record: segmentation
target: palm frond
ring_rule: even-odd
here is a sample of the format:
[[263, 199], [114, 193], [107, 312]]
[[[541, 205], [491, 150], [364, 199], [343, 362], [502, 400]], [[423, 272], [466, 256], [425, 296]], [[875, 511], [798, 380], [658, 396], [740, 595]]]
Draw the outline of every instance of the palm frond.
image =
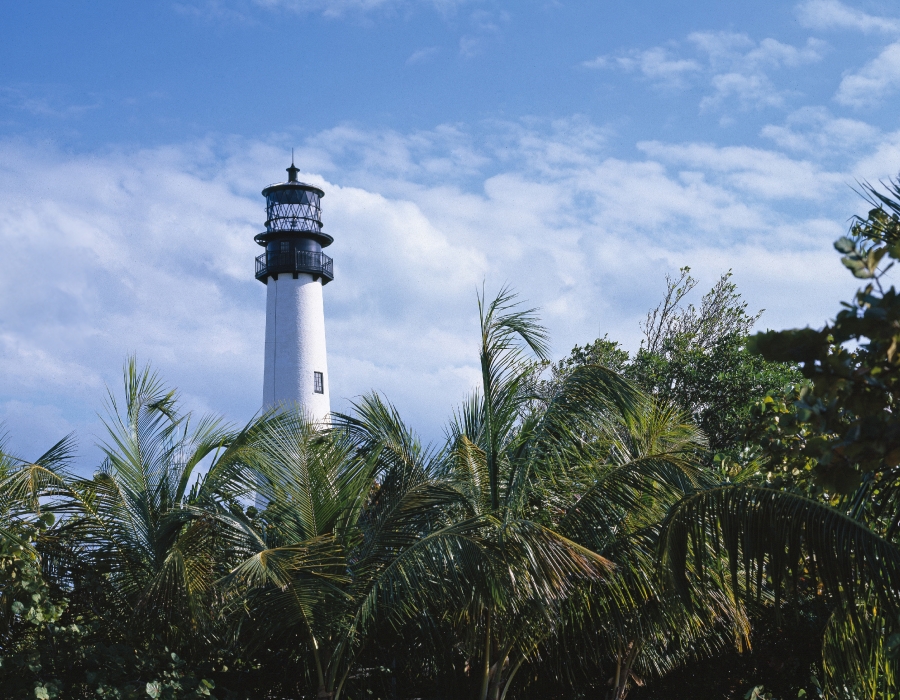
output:
[[661, 521], [666, 515], [670, 507], [688, 493], [694, 491], [699, 480], [697, 468], [685, 465], [663, 453], [607, 466], [601, 470], [593, 484], [578, 496], [578, 500], [572, 504], [561, 521], [559, 529], [585, 545], [602, 552], [608, 544], [620, 536], [635, 532]]
[[482, 411], [484, 430], [481, 442], [487, 456], [492, 508], [497, 509], [500, 505], [499, 453], [507, 435], [511, 432], [520, 416], [520, 410], [527, 399], [520, 390], [526, 378], [533, 369], [525, 360], [527, 348], [542, 360], [547, 358], [549, 350], [546, 330], [540, 325], [533, 309], [520, 309], [514, 294], [505, 286], [489, 304], [482, 293], [478, 299], [481, 333], [480, 360], [482, 379], [481, 393], [484, 407]]
[[825, 630], [823, 646], [823, 668], [825, 676], [825, 686], [828, 696], [842, 700], [876, 699], [881, 700], [896, 700], [900, 695], [900, 661], [897, 650], [900, 645], [900, 629], [895, 618], [888, 616], [880, 607], [876, 595], [871, 593], [856, 603], [852, 612], [844, 607], [839, 607], [832, 613]]
[[[900, 613], [900, 549], [858, 521], [831, 507], [797, 494], [767, 488], [737, 485], [709, 489], [688, 497], [675, 506], [665, 521], [660, 542], [662, 560], [678, 590], [687, 595], [689, 585], [685, 572], [691, 556], [701, 578], [706, 567], [715, 566], [707, 546], [727, 557], [731, 583], [738, 595], [761, 590], [764, 570], [771, 579], [776, 602], [785, 583], [798, 580], [808, 559], [814, 563], [814, 573], [822, 582], [826, 591], [849, 610], [870, 591], [877, 592], [880, 605], [892, 615]], [[743, 581], [738, 575], [739, 569], [744, 572]]]
[[69, 435], [58, 442], [46, 452], [30, 464], [17, 459], [11, 460], [0, 481], [0, 510], [18, 513], [24, 512], [41, 513], [41, 498], [57, 496], [61, 490], [65, 490], [65, 481], [71, 477], [67, 470], [75, 454], [75, 440], [73, 435]]
[[353, 415], [335, 414], [334, 421], [335, 430], [344, 433], [362, 455], [368, 456], [375, 452], [379, 453], [378, 464], [380, 475], [395, 466], [404, 465], [408, 468], [428, 464], [436, 458], [430, 447], [424, 447], [418, 437], [405, 425], [396, 408], [377, 393], [369, 393], [351, 404]]

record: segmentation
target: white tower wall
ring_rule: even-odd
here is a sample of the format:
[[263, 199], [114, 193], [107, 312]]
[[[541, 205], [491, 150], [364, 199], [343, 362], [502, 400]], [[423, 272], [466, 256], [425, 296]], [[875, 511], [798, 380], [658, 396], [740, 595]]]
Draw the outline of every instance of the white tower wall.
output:
[[[330, 412], [330, 387], [327, 364], [322, 284], [320, 279], [314, 280], [312, 274], [302, 273], [280, 273], [277, 280], [270, 276], [267, 281], [267, 305], [265, 347], [264, 392], [263, 403], [265, 408], [286, 404], [298, 404], [312, 420], [323, 424], [328, 421]], [[323, 380], [323, 394], [315, 391], [315, 372], [321, 372]]]

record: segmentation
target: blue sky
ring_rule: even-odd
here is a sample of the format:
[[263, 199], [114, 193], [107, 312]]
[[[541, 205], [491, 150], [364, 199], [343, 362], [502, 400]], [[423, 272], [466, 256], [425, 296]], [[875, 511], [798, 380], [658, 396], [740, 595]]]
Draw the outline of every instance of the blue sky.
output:
[[305, 179], [325, 188], [325, 228], [333, 234], [336, 280], [325, 291], [334, 409], [371, 388], [384, 392], [428, 439], [440, 439], [444, 418], [476, 383], [475, 291], [509, 284], [542, 310], [558, 356], [605, 333], [636, 349], [643, 315], [658, 302], [668, 275], [689, 264], [706, 287], [729, 268], [752, 309], [766, 308], [761, 326], [820, 325], [855, 288], [829, 245], [864, 207], [850, 186], [900, 172], [900, 9], [890, 2], [493, 2], [489, 0], [237, 0], [193, 3], [5, 3], [0, 10], [0, 415], [15, 451], [32, 456], [71, 430], [81, 438], [83, 469], [96, 462], [97, 417], [107, 386], [117, 387], [124, 357], [135, 352], [181, 389], [188, 406], [244, 422], [261, 404], [264, 287], [252, 277], [253, 235], [263, 225], [261, 187], [283, 178], [292, 146]]

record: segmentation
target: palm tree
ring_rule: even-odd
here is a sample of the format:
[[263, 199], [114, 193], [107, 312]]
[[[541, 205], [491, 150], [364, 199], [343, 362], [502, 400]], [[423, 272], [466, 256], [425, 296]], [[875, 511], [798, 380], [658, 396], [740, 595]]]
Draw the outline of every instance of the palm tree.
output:
[[[447, 448], [437, 452], [422, 447], [391, 406], [373, 394], [358, 402], [353, 416], [339, 416], [329, 435], [314, 435], [299, 423], [292, 433], [275, 436], [261, 471], [271, 475], [271, 503], [264, 518], [279, 534], [234, 571], [243, 583], [254, 583], [267, 614], [257, 614], [263, 639], [299, 631], [314, 658], [319, 696], [339, 696], [349, 674], [353, 658], [376, 624], [425, 620], [452, 625], [469, 654], [476, 698], [497, 700], [552, 625], [553, 610], [584, 582], [601, 580], [611, 570], [609, 561], [541, 523], [540, 486], [576, 474], [575, 466], [595, 455], [585, 438], [636, 410], [641, 395], [618, 375], [598, 366], [575, 372], [540, 416], [525, 416], [531, 397], [523, 390], [533, 368], [525, 349], [532, 349], [540, 358], [546, 354], [546, 337], [531, 311], [520, 311], [506, 291], [489, 304], [480, 299], [482, 388], [461, 410], [452, 424]], [[329, 597], [294, 569], [293, 558], [309, 551], [315, 537], [343, 561], [332, 570]], [[315, 452], [340, 452], [327, 469]], [[313, 524], [316, 512], [328, 514]]]
[[337, 416], [334, 429], [322, 431], [300, 414], [289, 414], [262, 439], [255, 471], [268, 506], [254, 524], [255, 535], [244, 542], [243, 560], [223, 582], [241, 595], [241, 604], [249, 613], [247, 640], [251, 649], [274, 645], [294, 649], [299, 656], [310, 655], [314, 676], [310, 679], [320, 698], [339, 698], [356, 658], [366, 640], [377, 610], [389, 603], [408, 600], [395, 577], [399, 559], [433, 530], [441, 508], [453, 494], [435, 478], [434, 461], [440, 457], [424, 448], [400, 420], [395, 410], [373, 394], [356, 403], [354, 416]]
[[[695, 590], [690, 610], [664, 591], [653, 564], [660, 523], [671, 504], [707, 485], [695, 465], [704, 439], [677, 411], [650, 400], [615, 372], [599, 365], [583, 365], [564, 378], [553, 395], [537, 401], [529, 389], [539, 360], [548, 355], [546, 335], [532, 310], [522, 310], [506, 289], [491, 302], [479, 297], [481, 386], [454, 415], [443, 450], [423, 446], [391, 405], [375, 394], [365, 396], [324, 432], [290, 409], [258, 417], [237, 431], [210, 417], [195, 422], [153, 372], [130, 361], [125, 369], [125, 400], [120, 404], [110, 392], [104, 464], [92, 478], [78, 478], [65, 471], [71, 443], [64, 441], [36, 464], [7, 467], [0, 490], [5, 521], [48, 510], [60, 518], [41, 544], [44, 560], [81, 610], [90, 608], [107, 630], [142, 643], [153, 638], [196, 659], [222, 648], [244, 659], [287, 659], [308, 671], [308, 681], [319, 697], [339, 700], [361, 656], [387, 625], [412, 630], [424, 640], [437, 629], [453, 632], [453, 646], [467, 655], [471, 694], [479, 700], [504, 700], [521, 670], [576, 647], [579, 657], [614, 668], [609, 697], [622, 700], [637, 673], [660, 672], [685, 655], [686, 644], [716, 645], [721, 637], [704, 633], [703, 625], [742, 626], [733, 601], [718, 589], [707, 599]], [[266, 508], [246, 507], [259, 491]], [[435, 649], [435, 664], [447, 650]], [[134, 622], [121, 630], [123, 615]]]
[[445, 478], [459, 493], [454, 520], [447, 530], [465, 532], [467, 541], [476, 545], [479, 556], [471, 559], [465, 577], [478, 583], [457, 620], [470, 628], [471, 655], [479, 670], [477, 698], [497, 700], [509, 690], [517, 671], [536, 650], [547, 629], [553, 629], [553, 611], [583, 583], [604, 579], [613, 567], [608, 560], [553, 529], [542, 516], [544, 491], [576, 474], [580, 465], [593, 456], [589, 438], [611, 422], [634, 412], [640, 401], [639, 392], [615, 373], [598, 366], [583, 367], [571, 374], [543, 411], [530, 411], [534, 398], [526, 391], [535, 368], [527, 352], [544, 361], [548, 355], [547, 334], [538, 322], [533, 309], [520, 309], [513, 294], [504, 288], [491, 303], [479, 297], [481, 387], [458, 412], [450, 427], [450, 450], [445, 465]]
[[[818, 581], [832, 609], [823, 642], [823, 663], [827, 696], [851, 700], [900, 697], [900, 556], [895, 532], [890, 528], [880, 533], [861, 520], [861, 510], [851, 507], [865, 500], [860, 492], [845, 501], [849, 507], [845, 511], [796, 493], [749, 485], [726, 485], [688, 496], [673, 508], [665, 522], [659, 550], [676, 589], [685, 596], [712, 577], [728, 582], [735, 598], [767, 596], [778, 607], [783, 595], [796, 596], [800, 582]], [[880, 483], [878, 502], [896, 503], [896, 483]], [[896, 522], [895, 514], [877, 513], [873, 525]], [[860, 489], [873, 489], [866, 482]]]
[[[179, 412], [176, 397], [148, 367], [140, 371], [132, 358], [125, 368], [125, 400], [120, 404], [110, 392], [104, 464], [91, 479], [78, 478], [66, 470], [73, 443], [66, 439], [33, 464], [12, 465], [4, 456], [0, 506], [3, 535], [15, 531], [10, 524], [44, 511], [60, 517], [55, 528], [39, 543], [58, 582], [68, 590], [74, 606], [97, 616], [107, 638], [128, 638], [138, 649], [155, 639], [196, 661], [223, 649], [240, 658], [251, 658], [266, 641], [298, 642], [310, 650], [319, 696], [339, 694], [371, 617], [373, 582], [405, 542], [426, 532], [431, 502], [441, 502], [440, 489], [431, 488], [429, 457], [388, 406], [372, 396], [359, 403], [359, 419], [348, 419], [340, 429], [322, 434], [301, 415], [290, 410], [257, 417], [241, 430], [232, 430], [214, 418], [203, 418], [193, 427], [191, 415]], [[247, 506], [261, 493], [268, 506], [262, 514]]]
[[571, 658], [584, 658], [587, 666], [609, 664], [612, 669], [608, 698], [622, 700], [632, 685], [648, 675], [661, 675], [689, 658], [707, 653], [723, 644], [730, 631], [740, 647], [746, 640], [746, 621], [720, 588], [711, 587], [694, 596], [689, 607], [666, 590], [665, 582], [659, 575], [656, 556], [660, 527], [670, 507], [686, 495], [709, 486], [709, 475], [698, 468], [706, 439], [680, 410], [647, 398], [640, 411], [612, 426], [598, 443], [598, 459], [583, 464], [579, 480], [585, 487], [561, 491], [559, 531], [617, 564], [610, 578], [588, 586], [567, 602], [556, 642], [569, 650]]
[[[192, 649], [213, 643], [219, 633], [215, 626], [221, 605], [215, 582], [229, 570], [229, 533], [247, 529], [234, 508], [220, 498], [221, 486], [227, 483], [229, 499], [252, 495], [253, 483], [246, 478], [245, 464], [252, 461], [255, 440], [273, 421], [271, 416], [258, 417], [241, 430], [231, 430], [215, 418], [203, 417], [194, 426], [191, 414], [180, 414], [176, 392], [165, 388], [158, 376], [147, 367], [140, 370], [132, 357], [124, 371], [125, 399], [121, 404], [110, 391], [106, 418], [107, 440], [101, 444], [106, 459], [92, 478], [78, 478], [67, 471], [63, 453], [72, 447], [65, 441], [37, 462], [10, 471], [0, 488], [7, 498], [34, 512], [47, 511], [58, 516], [58, 523], [43, 545], [57, 578], [72, 592], [73, 604], [85, 606], [101, 618], [101, 626], [135, 639], [152, 639], [156, 634], [167, 645]], [[198, 470], [208, 464], [207, 474], [201, 478]], [[121, 624], [124, 615], [130, 622], [126, 627]]]
[[[475, 670], [476, 698], [498, 700], [508, 693], [519, 669], [557, 642], [563, 612], [585, 624], [585, 610], [606, 610], [608, 618], [591, 620], [595, 631], [618, 630], [617, 642], [604, 641], [620, 666], [611, 696], [624, 698], [635, 662], [648, 667], [654, 650], [659, 666], [662, 620], [679, 627], [684, 639], [699, 639], [699, 617], [678, 617], [672, 600], [660, 605], [653, 556], [656, 532], [668, 506], [699, 485], [696, 455], [703, 438], [674, 411], [657, 406], [616, 373], [597, 365], [583, 366], [567, 377], [546, 404], [536, 404], [528, 390], [535, 367], [527, 352], [546, 357], [546, 336], [532, 310], [521, 310], [506, 289], [489, 304], [480, 298], [482, 385], [452, 420], [446, 454], [438, 463], [441, 482], [455, 494], [446, 501], [442, 520], [396, 559], [394, 575], [409, 584], [402, 610], [423, 611], [454, 626]], [[656, 648], [648, 632], [651, 607], [656, 611]], [[732, 608], [722, 599], [712, 618], [725, 619]]]

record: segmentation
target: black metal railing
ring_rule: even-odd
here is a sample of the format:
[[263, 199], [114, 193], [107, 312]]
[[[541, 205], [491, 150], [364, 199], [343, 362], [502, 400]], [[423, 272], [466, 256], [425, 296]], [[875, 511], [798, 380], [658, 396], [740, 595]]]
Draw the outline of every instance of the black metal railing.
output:
[[282, 273], [293, 273], [298, 272], [309, 273], [315, 276], [321, 276], [323, 284], [334, 279], [333, 268], [333, 260], [324, 253], [300, 250], [282, 252], [266, 252], [256, 258], [256, 278], [264, 282], [269, 275], [276, 275]]

